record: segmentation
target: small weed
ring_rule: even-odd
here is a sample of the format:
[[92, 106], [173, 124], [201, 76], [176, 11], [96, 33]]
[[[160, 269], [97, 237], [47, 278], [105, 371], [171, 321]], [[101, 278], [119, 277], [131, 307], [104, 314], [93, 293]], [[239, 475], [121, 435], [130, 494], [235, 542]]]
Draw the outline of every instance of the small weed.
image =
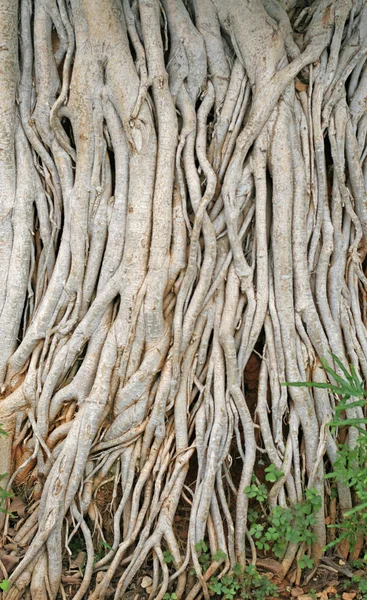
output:
[[215, 562], [221, 562], [225, 560], [226, 560], [227, 556], [221, 549], [218, 549], [214, 555], [212, 557]]
[[[106, 554], [106, 550], [109, 552], [114, 550], [106, 541], [101, 540], [97, 549], [97, 552], [95, 549], [94, 561], [94, 565], [102, 559], [103, 559]], [[69, 546], [73, 553], [75, 554], [86, 549], [82, 547], [83, 541], [84, 540], [78, 539], [72, 545], [72, 542]]]
[[[3, 506], [4, 502], [9, 498], [13, 498], [14, 494], [6, 490], [0, 485], [0, 512], [3, 513], [10, 514]], [[2, 435], [4, 436], [8, 436], [8, 433], [3, 429], [3, 425], [4, 424], [0, 423], [0, 436]], [[2, 474], [0, 474], [0, 481], [7, 477], [9, 475], [6, 473]], [[8, 580], [3, 580], [6, 581]]]
[[267, 577], [260, 575], [254, 565], [247, 565], [243, 571], [241, 565], [236, 564], [231, 573], [225, 575], [220, 579], [212, 577], [209, 583], [209, 589], [226, 600], [232, 600], [236, 598], [241, 598], [244, 600], [264, 600], [269, 597], [278, 597], [278, 593], [277, 586], [270, 581]]
[[8, 579], [5, 579], [0, 582], [0, 589], [6, 592], [9, 589], [10, 583]]
[[[195, 549], [198, 554], [199, 563], [200, 563], [202, 571], [205, 573], [209, 567], [212, 561], [219, 562], [226, 560], [227, 556], [221, 549], [218, 549], [212, 557], [210, 554], [209, 549], [207, 545], [204, 540], [200, 540], [196, 545], [195, 543]], [[191, 575], [196, 575], [195, 569], [191, 569], [190, 572]]]
[[163, 599], [164, 600], [177, 600], [177, 594], [175, 593], [168, 593], [168, 592], [164, 594]]
[[244, 491], [248, 496], [250, 498], [256, 499], [259, 502], [264, 502], [267, 498], [268, 494], [266, 486], [263, 484], [258, 484], [254, 483], [245, 488]]
[[249, 510], [249, 522], [250, 524], [249, 533], [253, 538], [258, 549], [266, 552], [271, 549], [277, 558], [282, 558], [286, 549], [288, 542], [312, 544], [315, 538], [312, 528], [316, 521], [316, 514], [321, 507], [321, 497], [315, 489], [306, 489], [305, 500], [288, 508], [277, 506], [267, 515], [267, 522], [259, 523], [259, 512]]
[[170, 551], [169, 550], [165, 550], [164, 552], [163, 550], [163, 558], [165, 563], [168, 564], [172, 563], [174, 562], [174, 558]]
[[199, 563], [200, 563], [203, 572], [207, 572], [206, 571], [210, 565], [211, 561], [211, 557], [209, 551], [209, 550], [204, 540], [200, 540], [196, 545], [195, 543], [195, 549], [198, 554]]
[[360, 595], [361, 600], [367, 600], [367, 578], [365, 577], [355, 576], [352, 578], [352, 582], [356, 584], [358, 587], [358, 591]]
[[236, 564], [231, 573], [224, 575], [220, 580], [216, 577], [211, 578], [209, 584], [209, 589], [217, 595], [227, 600], [232, 600], [236, 598], [241, 598], [244, 600], [264, 600], [269, 597], [278, 597], [278, 593], [277, 586], [270, 581], [267, 577], [260, 575], [254, 565], [247, 565], [243, 571], [241, 565]]
[[265, 470], [266, 475], [265, 476], [265, 480], [270, 482], [274, 482], [278, 481], [282, 476], [283, 478], [283, 472], [277, 469], [275, 465], [274, 464], [270, 464]]
[[306, 568], [311, 569], [314, 565], [314, 560], [306, 555], [304, 555], [298, 560], [298, 564], [301, 569], [305, 569]]
[[339, 401], [335, 408], [335, 418], [329, 425], [333, 434], [339, 428], [354, 427], [360, 434], [354, 447], [350, 448], [348, 443], [340, 444], [336, 459], [333, 465], [333, 471], [325, 476], [329, 480], [340, 481], [351, 489], [353, 495], [359, 500], [357, 505], [344, 513], [342, 523], [329, 525], [329, 528], [337, 528], [341, 533], [326, 546], [325, 550], [337, 545], [344, 539], [348, 541], [352, 551], [359, 536], [367, 536], [367, 430], [361, 426], [367, 424], [367, 419], [363, 417], [345, 418], [345, 414], [348, 409], [367, 406], [367, 393], [364, 388], [364, 384], [357, 374], [353, 364], [349, 365], [349, 370], [344, 366], [338, 357], [332, 354], [334, 361], [344, 376], [339, 375], [328, 363], [325, 359], [321, 359], [322, 366], [328, 375], [337, 384], [316, 382], [305, 382], [285, 383], [284, 385], [290, 386], [323, 388], [337, 396]]

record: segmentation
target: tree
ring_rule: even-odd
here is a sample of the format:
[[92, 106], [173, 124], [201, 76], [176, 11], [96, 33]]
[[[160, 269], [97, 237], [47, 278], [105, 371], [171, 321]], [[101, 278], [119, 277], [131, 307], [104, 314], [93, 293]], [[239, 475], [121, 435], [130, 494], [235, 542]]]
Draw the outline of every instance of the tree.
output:
[[[333, 353], [367, 378], [366, 279], [364, 271], [367, 243], [367, 107], [367, 3], [363, 0], [261, 0], [0, 0], [0, 181], [0, 250], [1, 422], [9, 436], [1, 438], [0, 473], [8, 473], [8, 489], [26, 488], [36, 502], [14, 539], [28, 550], [11, 575], [7, 598], [56, 598], [60, 594], [67, 550], [73, 536], [81, 535], [87, 556], [81, 584], [73, 588], [75, 600], [92, 590], [92, 600], [105, 598], [111, 586], [121, 598], [147, 560], [153, 560], [154, 583], [150, 598], [162, 598], [172, 581], [178, 598], [195, 599], [215, 572], [246, 562], [246, 547], [256, 550], [247, 526], [249, 492], [259, 455], [274, 466], [269, 500], [275, 507], [301, 503], [306, 488], [314, 488], [323, 500], [314, 527], [313, 557], [319, 559], [325, 544], [325, 461], [335, 462], [337, 440], [326, 427], [334, 412], [333, 398], [325, 388], [282, 388], [283, 381], [327, 380], [319, 359]], [[256, 412], [248, 401], [243, 374], [255, 350], [262, 355]], [[113, 522], [107, 533], [96, 494], [103, 485]], [[181, 539], [175, 527], [175, 514], [187, 507], [187, 540]], [[290, 542], [283, 556], [283, 571], [290, 569], [300, 545]], [[352, 506], [350, 490], [338, 483], [338, 503], [343, 510]], [[205, 573], [198, 556], [206, 539], [213, 557]], [[109, 538], [106, 554], [95, 559], [96, 544]], [[196, 567], [197, 576], [187, 588], [187, 565]], [[363, 413], [359, 406], [347, 410], [349, 418]], [[353, 447], [357, 430], [350, 428], [348, 440]]]

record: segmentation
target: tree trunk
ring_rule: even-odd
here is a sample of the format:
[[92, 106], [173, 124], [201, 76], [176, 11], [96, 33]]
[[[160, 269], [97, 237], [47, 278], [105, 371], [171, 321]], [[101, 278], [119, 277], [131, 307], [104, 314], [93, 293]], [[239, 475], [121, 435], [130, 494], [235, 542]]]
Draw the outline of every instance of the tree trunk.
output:
[[[247, 526], [249, 498], [244, 489], [263, 474], [260, 458], [284, 474], [269, 490], [269, 505], [291, 506], [301, 502], [306, 488], [316, 488], [323, 501], [314, 529], [313, 556], [318, 559], [327, 540], [325, 522], [331, 500], [325, 492], [324, 466], [335, 461], [337, 442], [325, 426], [333, 416], [334, 400], [327, 390], [280, 386], [284, 381], [326, 380], [319, 358], [335, 354], [367, 378], [367, 281], [364, 269], [367, 250], [367, 0], [162, 0], [0, 0], [0, 335], [2, 342], [0, 420], [9, 436], [0, 438], [0, 472], [9, 474], [2, 483], [29, 502], [26, 517], [16, 528], [8, 513], [1, 516], [4, 531], [17, 545], [20, 561], [11, 574], [7, 598], [105, 598], [113, 592], [117, 600], [141, 574], [154, 568], [150, 599], [161, 600], [168, 589], [190, 600], [208, 593], [207, 580], [213, 575], [257, 557]], [[220, 549], [227, 557], [213, 560], [204, 573], [196, 545], [206, 539], [212, 557]], [[77, 540], [87, 555], [82, 576], [70, 580]], [[289, 543], [282, 560], [284, 574], [297, 556], [298, 545]], [[338, 483], [338, 504], [343, 509], [353, 506], [349, 490]], [[347, 416], [361, 415], [362, 408], [356, 407]], [[356, 432], [351, 428], [348, 440], [352, 446]], [[193, 564], [198, 578], [187, 575]]]

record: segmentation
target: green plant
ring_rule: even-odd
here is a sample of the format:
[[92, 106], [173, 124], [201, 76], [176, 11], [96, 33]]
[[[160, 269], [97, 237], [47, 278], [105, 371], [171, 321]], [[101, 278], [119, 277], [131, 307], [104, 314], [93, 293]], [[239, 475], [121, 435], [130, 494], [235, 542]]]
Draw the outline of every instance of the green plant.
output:
[[304, 555], [298, 560], [298, 564], [301, 569], [305, 569], [306, 568], [311, 569], [314, 565], [314, 560], [306, 555]]
[[283, 475], [282, 471], [278, 470], [274, 464], [270, 464], [265, 470], [266, 475], [265, 476], [265, 480], [271, 482], [275, 482], [279, 480]]
[[177, 600], [177, 594], [175, 593], [165, 593], [163, 597], [163, 600]]
[[[98, 545], [97, 550], [95, 550], [94, 561], [94, 565], [102, 559], [103, 559], [106, 554], [106, 550], [110, 552], [114, 549], [105, 541], [101, 540]], [[84, 540], [80, 537], [74, 536], [69, 545], [69, 547], [73, 554], [77, 554], [85, 551], [85, 544]], [[84, 561], [80, 568], [82, 573], [84, 573]]]
[[214, 555], [212, 556], [213, 560], [217, 562], [221, 562], [224, 560], [226, 560], [227, 556], [221, 549], [218, 549]]
[[101, 546], [102, 546], [108, 550], [109, 551], [113, 551], [113, 548], [106, 542], [102, 540], [101, 542]]
[[350, 564], [354, 568], [360, 570], [362, 569], [366, 569], [366, 560], [364, 559], [353, 559]]
[[344, 513], [342, 523], [334, 524], [328, 526], [340, 530], [340, 534], [326, 546], [325, 550], [340, 543], [343, 539], [347, 540], [353, 549], [360, 535], [367, 535], [367, 430], [361, 426], [367, 424], [367, 419], [363, 417], [346, 418], [346, 410], [367, 405], [367, 393], [364, 388], [364, 384], [357, 374], [352, 363], [347, 369], [336, 355], [332, 354], [334, 361], [344, 376], [339, 375], [328, 363], [325, 359], [321, 359], [322, 366], [328, 375], [337, 384], [316, 382], [288, 382], [283, 385], [292, 386], [314, 387], [326, 389], [336, 395], [339, 401], [335, 408], [335, 418], [329, 425], [333, 434], [339, 428], [354, 427], [359, 433], [355, 446], [351, 449], [348, 444], [340, 444], [336, 459], [333, 465], [333, 471], [324, 477], [341, 482], [350, 488], [358, 500], [358, 505]]
[[5, 579], [0, 582], [0, 589], [4, 591], [8, 591], [10, 584], [9, 580], [7, 579]]
[[358, 600], [367, 600], [367, 577], [362, 577], [358, 575], [354, 575], [352, 578], [344, 582], [342, 586], [344, 590], [357, 591], [358, 593]]
[[[5, 509], [4, 509], [2, 505], [4, 501], [8, 498], [13, 497], [13, 494], [9, 492], [0, 486], [0, 512], [11, 514]], [[6, 592], [9, 588], [10, 583], [8, 579], [3, 579], [0, 583], [0, 589]], [[0, 435], [6, 436], [8, 435], [6, 431], [2, 428], [2, 424], [0, 422]], [[6, 477], [7, 477], [7, 474], [0, 474], [0, 481]]]
[[358, 583], [358, 590], [359, 592], [362, 596], [362, 600], [366, 600], [367, 598], [367, 579], [363, 578], [365, 579], [361, 579]]
[[[8, 514], [11, 514], [4, 507], [3, 509], [3, 504], [6, 499], [11, 498], [15, 495], [14, 494], [6, 490], [1, 486], [0, 487], [0, 512]], [[0, 481], [7, 477], [7, 473], [3, 474], [0, 474]]]
[[[226, 560], [227, 556], [221, 549], [218, 549], [212, 557], [210, 554], [209, 549], [207, 545], [204, 540], [200, 540], [196, 545], [195, 543], [195, 549], [198, 554], [198, 558], [202, 571], [205, 572], [209, 567], [212, 561], [219, 562]], [[194, 575], [196, 574], [194, 569], [191, 569], [190, 574]]]
[[313, 525], [316, 523], [316, 514], [321, 507], [321, 497], [315, 489], [306, 489], [305, 500], [288, 508], [277, 506], [266, 516], [266, 521], [259, 523], [259, 515], [255, 511], [251, 515], [249, 533], [254, 539], [256, 545], [259, 550], [267, 551], [271, 549], [278, 558], [282, 558], [287, 546], [288, 542], [310, 544], [315, 540], [315, 536], [312, 530]]
[[278, 593], [277, 586], [271, 582], [268, 578], [259, 574], [255, 565], [247, 565], [243, 570], [240, 564], [236, 564], [231, 573], [225, 575], [220, 579], [216, 577], [211, 578], [209, 584], [209, 589], [226, 600], [231, 600], [235, 598], [241, 598], [244, 600], [256, 599], [257, 600], [264, 600], [269, 597], [277, 597]]
[[[8, 514], [10, 513], [4, 508], [3, 507], [4, 502], [9, 498], [13, 498], [14, 494], [6, 490], [1, 486], [0, 487], [0, 512]], [[8, 436], [8, 433], [3, 429], [3, 425], [1, 422], [0, 424], [0, 435], [7, 436]], [[0, 481], [6, 478], [9, 475], [6, 473], [2, 474], [0, 474]]]
[[231, 600], [236, 597], [237, 593], [240, 589], [241, 586], [237, 578], [230, 575], [224, 575], [222, 579], [215, 578], [211, 578], [209, 586], [210, 590], [215, 592], [217, 595], [221, 596], [227, 600]]
[[169, 550], [165, 550], [164, 552], [163, 550], [163, 558], [165, 563], [168, 564], [172, 563], [174, 562], [174, 558], [170, 551]]
[[251, 485], [246, 487], [244, 491], [248, 496], [249, 498], [253, 498], [257, 500], [259, 502], [264, 502], [267, 498], [268, 495], [266, 486], [264, 484], [260, 484], [252, 483]]
[[210, 564], [211, 560], [209, 550], [204, 540], [200, 540], [196, 545], [195, 543], [195, 549], [198, 554], [198, 556], [199, 562], [204, 573], [207, 570]]
[[251, 523], [256, 522], [260, 519], [260, 513], [257, 511], [249, 507], [247, 517], [249, 522]]

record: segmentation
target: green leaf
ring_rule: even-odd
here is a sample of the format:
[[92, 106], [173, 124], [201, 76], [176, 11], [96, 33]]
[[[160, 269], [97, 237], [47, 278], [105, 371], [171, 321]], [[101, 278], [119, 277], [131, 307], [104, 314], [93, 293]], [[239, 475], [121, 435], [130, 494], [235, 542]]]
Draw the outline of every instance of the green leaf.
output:
[[342, 371], [347, 379], [348, 381], [352, 382], [353, 380], [353, 378], [350, 373], [349, 374], [346, 368], [343, 364], [342, 362], [335, 354], [331, 353], [330, 353], [333, 359]]
[[358, 505], [344, 513], [344, 517], [348, 517], [355, 513], [360, 512], [367, 508], [367, 502], [364, 503], [359, 505]]
[[206, 553], [208, 550], [208, 548], [204, 540], [200, 540], [196, 545], [195, 543], [195, 549], [198, 553], [202, 552]]
[[217, 578], [213, 578], [213, 582], [212, 580], [209, 585], [209, 589], [218, 595], [221, 595], [222, 589], [222, 585], [220, 581], [219, 582]]
[[328, 364], [325, 359], [321, 359], [322, 364], [326, 372], [331, 375], [333, 379], [339, 383], [340, 387], [339, 392], [336, 393], [350, 395], [352, 396], [359, 395], [355, 387], [351, 385], [348, 381], [346, 381], [333, 370]]
[[311, 569], [312, 568], [314, 564], [314, 560], [306, 555], [303, 555], [301, 559], [298, 560], [298, 563], [301, 569], [307, 568]]
[[282, 471], [278, 470], [274, 464], [270, 464], [266, 469], [265, 467], [265, 474], [266, 472], [265, 480], [271, 482], [275, 482], [279, 480], [283, 475]]
[[174, 557], [173, 556], [169, 550], [165, 550], [164, 552], [163, 550], [163, 554], [164, 562], [167, 564], [169, 564], [173, 562], [174, 561]]
[[0, 589], [4, 591], [8, 591], [10, 584], [9, 580], [7, 579], [5, 579], [0, 582]]
[[363, 394], [365, 395], [366, 393], [363, 386], [363, 382], [359, 379], [354, 366], [351, 362], [350, 366], [350, 370], [355, 384], [357, 389], [358, 390], [360, 395]]
[[101, 541], [101, 545], [110, 551], [113, 551], [113, 549], [109, 544], [104, 541]]
[[[333, 426], [338, 427], [348, 425], [354, 426], [358, 426], [358, 424], [366, 424], [367, 422], [367, 418], [350, 418], [352, 419], [347, 419], [343, 420], [335, 421], [330, 422], [330, 425]], [[361, 431], [365, 432], [366, 431], [360, 428], [362, 430]]]
[[226, 560], [227, 556], [221, 549], [218, 549], [215, 554], [214, 553], [213, 560], [216, 562], [220, 562], [224, 560]]

